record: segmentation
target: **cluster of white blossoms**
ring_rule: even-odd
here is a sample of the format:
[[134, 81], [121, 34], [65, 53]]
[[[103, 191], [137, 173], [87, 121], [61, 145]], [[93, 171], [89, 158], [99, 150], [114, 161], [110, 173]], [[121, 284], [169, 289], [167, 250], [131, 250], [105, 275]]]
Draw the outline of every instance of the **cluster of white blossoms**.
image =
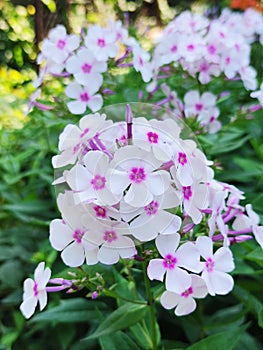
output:
[[[147, 273], [150, 280], [165, 281], [165, 291], [159, 300], [166, 309], [175, 308], [175, 315], [183, 315], [191, 313], [197, 307], [194, 298], [203, 298], [208, 294], [213, 296], [217, 294], [224, 295], [231, 291], [234, 284], [233, 279], [229, 273], [234, 269], [234, 264], [230, 244], [254, 238], [263, 246], [263, 226], [259, 226], [259, 218], [249, 205], [242, 207], [239, 202], [244, 198], [241, 191], [233, 186], [215, 180], [211, 164], [194, 140], [182, 138], [182, 127], [180, 122], [168, 117], [165, 110], [163, 120], [149, 119], [139, 116], [134, 118], [130, 105], [126, 105], [126, 121], [116, 122], [106, 119], [106, 115], [97, 113], [87, 115], [81, 118], [78, 125], [68, 124], [60, 135], [58, 147], [60, 152], [52, 158], [53, 167], [60, 174], [53, 183], [65, 189], [58, 194], [57, 203], [62, 218], [52, 220], [50, 227], [50, 243], [54, 249], [61, 252], [61, 258], [68, 267], [77, 267], [84, 264], [93, 265], [100, 263], [108, 265], [115, 264], [124, 259], [132, 259], [140, 261], [139, 257], [143, 258], [141, 248], [147, 246], [149, 260]], [[61, 285], [57, 287], [45, 287], [48, 281], [49, 273], [42, 265], [42, 276], [36, 273], [35, 280], [26, 281], [24, 300], [21, 309], [26, 317], [30, 317], [38, 299], [42, 310], [45, 300], [42, 292], [59, 290], [71, 287], [71, 283], [56, 279], [50, 281]], [[141, 103], [141, 112], [146, 106]]]
[[[95, 112], [101, 109], [104, 95], [114, 93], [109, 87], [104, 77], [111, 74], [110, 67], [130, 67], [141, 74], [142, 83], [149, 83], [146, 87], [151, 94], [161, 88], [163, 79], [175, 74], [178, 67], [199, 80], [201, 84], [208, 84], [213, 78], [221, 75], [228, 79], [241, 79], [246, 90], [256, 90], [258, 85], [255, 69], [251, 66], [250, 57], [252, 43], [258, 41], [263, 45], [263, 16], [254, 9], [248, 9], [243, 13], [236, 13], [225, 9], [218, 18], [212, 20], [200, 14], [194, 14], [189, 11], [184, 11], [172, 21], [168, 25], [162, 32], [156, 43], [152, 43], [153, 48], [152, 53], [145, 51], [134, 37], [129, 36], [128, 31], [120, 21], [109, 21], [108, 27], [93, 25], [79, 35], [67, 34], [65, 26], [59, 25], [50, 31], [48, 38], [44, 39], [38, 61], [41, 66], [39, 76], [35, 81], [35, 85], [38, 89], [31, 99], [29, 109], [34, 105], [44, 109], [50, 109], [36, 100], [40, 97], [41, 86], [46, 75], [50, 74], [56, 77], [67, 77], [65, 91], [69, 111], [73, 114], [84, 115], [87, 111]], [[161, 89], [176, 112], [179, 103], [181, 108], [180, 113], [185, 108], [183, 116], [196, 117], [205, 131], [211, 133], [217, 132], [222, 126], [218, 120], [219, 112], [218, 108], [214, 106], [208, 110], [196, 111], [190, 115], [188, 105], [190, 100], [190, 96], [185, 96], [185, 107], [176, 97], [176, 93], [168, 86]], [[191, 95], [191, 101], [200, 106], [199, 99], [208, 101], [211, 96], [196, 96], [200, 93], [196, 91]], [[252, 92], [251, 97], [256, 97], [262, 105], [262, 95], [261, 91]]]

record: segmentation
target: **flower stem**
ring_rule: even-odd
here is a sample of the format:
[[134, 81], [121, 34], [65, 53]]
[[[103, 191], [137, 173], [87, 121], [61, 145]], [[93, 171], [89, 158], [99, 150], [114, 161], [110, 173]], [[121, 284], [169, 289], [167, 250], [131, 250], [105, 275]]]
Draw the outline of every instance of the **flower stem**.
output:
[[152, 293], [149, 279], [147, 275], [147, 261], [144, 261], [143, 264], [144, 281], [146, 294], [147, 299], [149, 308], [150, 316], [150, 324], [152, 332], [152, 350], [157, 350], [157, 341], [156, 328], [156, 324], [155, 311], [153, 294]]

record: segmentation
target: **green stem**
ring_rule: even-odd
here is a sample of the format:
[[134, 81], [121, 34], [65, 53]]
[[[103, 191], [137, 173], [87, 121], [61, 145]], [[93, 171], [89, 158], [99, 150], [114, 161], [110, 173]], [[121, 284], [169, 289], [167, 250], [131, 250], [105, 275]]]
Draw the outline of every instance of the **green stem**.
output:
[[152, 333], [152, 346], [153, 344], [152, 350], [157, 350], [157, 341], [156, 328], [156, 324], [155, 311], [153, 294], [152, 293], [149, 279], [147, 275], [147, 261], [144, 261], [143, 264], [144, 281], [145, 285], [146, 295], [148, 302], [149, 309], [150, 315], [150, 321]]

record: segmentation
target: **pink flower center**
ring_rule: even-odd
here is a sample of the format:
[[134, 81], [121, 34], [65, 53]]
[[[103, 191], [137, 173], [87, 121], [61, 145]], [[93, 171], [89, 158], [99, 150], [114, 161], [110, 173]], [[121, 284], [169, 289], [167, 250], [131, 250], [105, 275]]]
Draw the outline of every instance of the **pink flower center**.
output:
[[184, 198], [185, 200], [189, 200], [190, 199], [192, 195], [192, 191], [191, 186], [184, 186], [183, 188], [183, 192]]
[[188, 44], [190, 45], [187, 45], [187, 51], [192, 52], [195, 48], [196, 47], [192, 44]]
[[90, 98], [87, 92], [83, 92], [85, 93], [80, 94], [80, 100], [83, 102], [88, 102]]
[[166, 269], [170, 269], [170, 270], [174, 269], [175, 266], [177, 261], [176, 257], [172, 256], [174, 255], [168, 254], [167, 254], [164, 259], [163, 261], [163, 265]]
[[207, 272], [213, 272], [215, 264], [215, 262], [211, 259], [213, 258], [208, 258], [205, 264]]
[[207, 48], [208, 52], [213, 55], [214, 53], [215, 55], [216, 49], [214, 45], [213, 45], [209, 45]]
[[195, 106], [196, 111], [200, 112], [203, 108], [203, 104], [201, 103], [196, 103]]
[[213, 123], [215, 121], [215, 117], [213, 116], [211, 116], [209, 121], [211, 122], [209, 123]]
[[91, 65], [87, 63], [86, 63], [84, 64], [83, 64], [81, 68], [83, 72], [83, 73], [88, 74], [90, 73], [92, 69], [92, 65]]
[[117, 236], [116, 232], [112, 230], [113, 231], [105, 231], [104, 234], [103, 238], [104, 240], [105, 241], [109, 243], [110, 243], [117, 240]]
[[97, 40], [97, 45], [101, 48], [102, 48], [106, 46], [105, 40], [100, 38]]
[[175, 45], [173, 45], [170, 50], [172, 53], [178, 52], [177, 51], [177, 46]]
[[202, 72], [207, 72], [208, 71], [210, 66], [209, 65], [207, 62], [202, 62], [199, 67], [199, 70]]
[[57, 42], [57, 45], [56, 45], [58, 49], [63, 50], [66, 44], [66, 41], [61, 39], [60, 38]]
[[193, 294], [193, 290], [192, 287], [189, 287], [189, 288], [185, 290], [185, 291], [181, 293], [181, 296], [185, 298], [189, 297], [189, 295]]
[[89, 131], [89, 128], [85, 128], [81, 134], [80, 133], [80, 138], [84, 137]]
[[144, 65], [144, 62], [142, 58], [140, 56], [139, 59], [139, 65], [142, 66]]
[[104, 176], [96, 175], [95, 175], [93, 179], [92, 179], [90, 183], [91, 183], [95, 191], [96, 190], [100, 190], [104, 188], [105, 186], [106, 180]]
[[100, 206], [94, 206], [93, 208], [96, 213], [96, 215], [97, 217], [106, 218], [107, 213], [106, 209]]
[[39, 292], [38, 291], [38, 286], [36, 282], [34, 282], [34, 284], [33, 289], [35, 298], [37, 296]]
[[138, 184], [145, 180], [146, 179], [146, 175], [144, 171], [144, 168], [141, 168], [133, 167], [130, 172], [130, 173], [129, 177], [131, 181], [136, 183]]
[[151, 216], [156, 214], [158, 210], [159, 206], [158, 202], [157, 201], [153, 201], [151, 202], [146, 206], [144, 208], [145, 212], [146, 210], [147, 215]]
[[74, 231], [73, 236], [74, 239], [76, 243], [80, 244], [83, 236], [84, 234], [84, 232], [78, 229]]
[[230, 57], [226, 57], [225, 62], [226, 65], [230, 64], [231, 60], [231, 58]]
[[178, 156], [178, 160], [179, 164], [184, 165], [187, 163], [187, 157], [185, 153], [181, 152], [179, 152]]
[[147, 134], [148, 138], [148, 141], [151, 143], [156, 143], [154, 144], [158, 143], [158, 134], [152, 132], [148, 132]]

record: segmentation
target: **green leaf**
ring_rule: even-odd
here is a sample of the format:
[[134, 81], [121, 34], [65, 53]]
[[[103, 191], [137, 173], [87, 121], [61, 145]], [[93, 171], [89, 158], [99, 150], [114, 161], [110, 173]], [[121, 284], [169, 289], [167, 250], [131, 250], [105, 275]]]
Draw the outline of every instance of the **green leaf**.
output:
[[127, 303], [120, 307], [108, 316], [99, 326], [95, 332], [82, 340], [87, 340], [111, 334], [119, 330], [122, 330], [128, 328], [144, 318], [147, 309], [147, 305], [142, 305]]
[[115, 333], [114, 334], [101, 337], [100, 336], [99, 342], [102, 350], [130, 350], [140, 350], [139, 348], [133, 340], [126, 334], [123, 332], [119, 331]]
[[247, 255], [245, 257], [246, 259], [259, 262], [259, 261], [262, 262], [263, 260], [263, 251], [261, 247], [257, 247], [257, 248]]
[[130, 329], [134, 337], [138, 343], [143, 349], [148, 350], [152, 349], [152, 340], [148, 331], [149, 330], [145, 330], [140, 323], [136, 323], [138, 324], [133, 325]]
[[106, 308], [105, 304], [96, 300], [92, 301], [85, 299], [78, 298], [74, 299], [70, 299], [61, 301], [60, 305], [34, 316], [31, 322], [37, 322], [42, 321], [60, 323], [88, 322], [92, 322], [96, 321], [98, 317], [97, 313], [96, 308], [102, 309], [105, 313]]
[[228, 331], [224, 332], [221, 332], [207, 337], [207, 338], [203, 339], [197, 343], [194, 344], [187, 348], [187, 350], [221, 350], [223, 349], [232, 350], [237, 343], [239, 339], [239, 338], [244, 332], [247, 327], [248, 326], [243, 326], [243, 327], [232, 329]]

